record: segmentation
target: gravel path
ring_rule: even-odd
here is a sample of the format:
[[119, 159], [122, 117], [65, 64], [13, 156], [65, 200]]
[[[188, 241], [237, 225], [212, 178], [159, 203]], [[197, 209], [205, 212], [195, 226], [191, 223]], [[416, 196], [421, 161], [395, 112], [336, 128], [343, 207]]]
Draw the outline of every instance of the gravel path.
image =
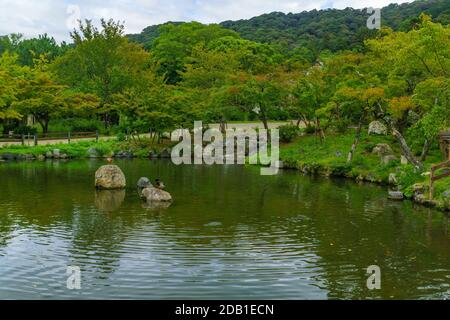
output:
[[[248, 129], [265, 128], [261, 122], [253, 122], [251, 123], [229, 123], [227, 126], [228, 129]], [[60, 143], [67, 144], [69, 140], [65, 139], [52, 139], [50, 140], [39, 140], [38, 143], [40, 145], [59, 144]], [[282, 121], [278, 122], [269, 122], [269, 129], [276, 128], [287, 123], [291, 123], [295, 124], [295, 121], [287, 121], [283, 122]], [[94, 141], [96, 138], [72, 138], [70, 142], [87, 141]], [[8, 145], [21, 145], [21, 142], [0, 142], [0, 148]], [[25, 145], [29, 146], [33, 146], [34, 142], [32, 138], [28, 140], [25, 140]], [[114, 139], [114, 136], [110, 136], [106, 137], [100, 137], [99, 140], [105, 140]], [[216, 123], [214, 124], [209, 124], [209, 128], [218, 128], [221, 126]], [[140, 136], [146, 136], [144, 134]]]

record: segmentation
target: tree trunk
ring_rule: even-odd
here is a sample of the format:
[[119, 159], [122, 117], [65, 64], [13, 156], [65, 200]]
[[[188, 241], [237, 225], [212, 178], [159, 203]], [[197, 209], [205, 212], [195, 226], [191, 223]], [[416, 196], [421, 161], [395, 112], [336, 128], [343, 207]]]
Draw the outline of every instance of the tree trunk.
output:
[[423, 170], [424, 166], [423, 166], [422, 162], [417, 159], [416, 158], [411, 151], [407, 143], [402, 134], [398, 131], [389, 115], [386, 115], [382, 108], [380, 104], [378, 104], [381, 113], [383, 117], [383, 119], [392, 132], [393, 135], [397, 140], [400, 145], [403, 154], [407, 159], [410, 163], [411, 163], [417, 168], [421, 170]]
[[354, 141], [348, 155], [347, 162], [348, 163], [352, 162], [354, 154], [355, 154], [356, 148], [359, 142], [361, 136], [363, 117], [364, 119], [364, 114], [359, 120], [357, 130], [356, 132]]
[[432, 139], [425, 139], [424, 145], [423, 146], [422, 153], [420, 159], [421, 162], [425, 161], [430, 149], [432, 143]]
[[320, 120], [321, 119], [316, 118], [316, 129], [318, 133], [320, 140], [321, 143], [323, 143], [325, 139], [325, 135], [321, 127]]
[[268, 131], [269, 130], [267, 118], [265, 114], [265, 112], [261, 111], [261, 115], [260, 119], [262, 122], [264, 126], [264, 130], [265, 129]]
[[39, 117], [41, 118], [36, 117], [37, 120], [40, 125], [41, 125], [43, 132], [44, 135], [48, 133], [49, 120], [48, 117]]
[[411, 151], [406, 141], [403, 136], [396, 128], [392, 127], [392, 131], [393, 135], [397, 138], [397, 140], [399, 143], [402, 150], [403, 155], [406, 157], [408, 161], [415, 165], [415, 166], [421, 170], [423, 169], [423, 164], [417, 159], [416, 158]]
[[226, 131], [226, 129], [227, 125], [226, 120], [222, 117], [220, 121], [220, 130], [222, 133], [223, 135]]

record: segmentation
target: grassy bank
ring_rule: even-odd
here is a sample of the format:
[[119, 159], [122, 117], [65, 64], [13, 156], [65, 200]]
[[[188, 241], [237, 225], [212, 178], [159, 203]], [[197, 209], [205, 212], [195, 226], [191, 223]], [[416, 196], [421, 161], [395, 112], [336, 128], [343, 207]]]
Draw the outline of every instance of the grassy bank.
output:
[[164, 149], [169, 148], [174, 144], [172, 142], [165, 140], [160, 143], [156, 143], [150, 139], [146, 138], [141, 138], [138, 140], [120, 141], [116, 139], [104, 140], [98, 142], [92, 141], [85, 141], [73, 142], [69, 144], [64, 143], [44, 145], [32, 146], [12, 145], [0, 147], [0, 158], [7, 159], [34, 159], [46, 157], [49, 158], [53, 157], [55, 149], [58, 150], [59, 158], [74, 158], [107, 157], [118, 157], [122, 156], [146, 158], [153, 155], [154, 156], [160, 155]]
[[[438, 148], [432, 149], [425, 162], [425, 173], [416, 172], [411, 164], [401, 164], [401, 150], [392, 136], [376, 136], [363, 134], [357, 148], [352, 162], [347, 164], [347, 156], [354, 139], [354, 134], [344, 134], [328, 135], [323, 144], [313, 135], [307, 135], [300, 137], [293, 142], [280, 146], [280, 158], [286, 168], [296, 169], [305, 173], [332, 176], [341, 176], [354, 179], [358, 181], [366, 181], [384, 184], [390, 184], [402, 191], [407, 198], [414, 198], [420, 190], [423, 194], [421, 202], [443, 208], [450, 209], [450, 177], [435, 182], [434, 202], [429, 202], [428, 192], [429, 178], [427, 173], [433, 165], [444, 161], [443, 156]], [[372, 152], [377, 144], [388, 144], [391, 148], [396, 159], [387, 163], [383, 163], [380, 155]]]
[[[435, 182], [434, 202], [429, 202], [428, 193], [429, 177], [426, 173], [433, 165], [444, 161], [443, 157], [438, 148], [432, 149], [425, 163], [425, 174], [415, 171], [411, 164], [401, 164], [400, 158], [401, 152], [395, 140], [390, 136], [371, 136], [363, 134], [358, 145], [352, 162], [347, 164], [347, 156], [354, 139], [354, 134], [344, 134], [328, 135], [323, 144], [313, 135], [304, 135], [292, 142], [280, 145], [280, 158], [286, 168], [299, 170], [306, 174], [312, 174], [347, 177], [359, 181], [365, 181], [384, 184], [389, 184], [403, 192], [407, 198], [414, 198], [419, 190], [422, 195], [416, 201], [442, 208], [450, 209], [450, 177]], [[20, 159], [73, 158], [112, 157], [137, 157], [142, 158], [157, 157], [163, 154], [168, 155], [168, 151], [175, 143], [165, 140], [159, 144], [147, 138], [142, 138], [138, 140], [121, 141], [115, 139], [100, 141], [83, 141], [66, 144], [40, 145], [31, 147], [19, 145], [0, 147], [0, 159]], [[384, 164], [380, 155], [372, 152], [378, 144], [389, 144], [396, 159]], [[59, 156], [54, 155], [57, 148]]]

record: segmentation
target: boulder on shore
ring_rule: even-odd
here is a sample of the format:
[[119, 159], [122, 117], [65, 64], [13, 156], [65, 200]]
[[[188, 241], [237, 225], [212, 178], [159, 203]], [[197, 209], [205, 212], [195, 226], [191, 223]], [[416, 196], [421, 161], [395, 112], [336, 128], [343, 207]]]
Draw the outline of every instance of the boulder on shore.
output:
[[381, 161], [381, 163], [386, 165], [392, 162], [397, 160], [397, 158], [393, 155], [384, 155], [386, 156], [382, 156]]
[[369, 125], [368, 134], [385, 135], [387, 134], [387, 128], [384, 124], [379, 121], [372, 121]]
[[87, 154], [89, 158], [98, 158], [100, 156], [99, 151], [95, 148], [90, 148], [87, 150]]
[[160, 156], [159, 154], [160, 158], [164, 158], [166, 159], [171, 158], [171, 154], [170, 150], [166, 148], [167, 149], [163, 149], [160, 154]]
[[397, 176], [395, 173], [390, 173], [388, 179], [388, 183], [391, 185], [398, 185], [398, 181]]
[[59, 149], [54, 149], [52, 153], [53, 158], [58, 159], [60, 158], [61, 153]]
[[381, 156], [388, 155], [392, 155], [393, 153], [393, 151], [389, 144], [383, 143], [379, 143], [373, 148], [372, 152], [373, 154], [377, 154]]
[[115, 189], [122, 189], [126, 187], [126, 182], [125, 175], [119, 167], [115, 165], [104, 165], [97, 170], [95, 174], [95, 187], [98, 189], [114, 190]]
[[172, 197], [171, 197], [170, 193], [167, 192], [163, 190], [152, 187], [148, 187], [143, 189], [141, 193], [141, 197], [147, 200], [147, 202], [168, 202], [172, 201]]

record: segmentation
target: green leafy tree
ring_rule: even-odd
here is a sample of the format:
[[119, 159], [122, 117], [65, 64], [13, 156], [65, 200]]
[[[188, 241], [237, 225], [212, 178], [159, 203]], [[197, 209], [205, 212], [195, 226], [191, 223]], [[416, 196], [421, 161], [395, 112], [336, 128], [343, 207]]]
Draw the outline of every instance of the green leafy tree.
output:
[[151, 50], [154, 58], [158, 63], [158, 70], [159, 74], [164, 76], [168, 83], [173, 84], [179, 82], [182, 78], [181, 73], [185, 71], [185, 67], [188, 57], [190, 57], [194, 48], [199, 45], [208, 46], [209, 43], [215, 40], [226, 36], [238, 38], [239, 36], [234, 32], [223, 28], [217, 25], [206, 25], [196, 22], [190, 22], [177, 25], [169, 24], [161, 26], [159, 30], [160, 36], [154, 40]]
[[121, 92], [140, 81], [140, 76], [150, 67], [150, 55], [138, 45], [130, 43], [123, 35], [124, 26], [118, 22], [101, 20], [101, 30], [94, 27], [91, 21], [87, 20], [84, 23], [80, 22], [79, 30], [74, 30], [71, 36], [74, 42], [74, 48], [68, 50], [66, 54], [56, 60], [54, 70], [63, 83], [82, 92], [95, 94], [100, 100], [97, 113], [103, 117], [106, 127], [119, 121], [118, 116], [111, 108], [113, 95]]
[[48, 132], [48, 127], [50, 119], [66, 116], [88, 116], [98, 103], [98, 99], [94, 96], [90, 94], [85, 94], [68, 90], [67, 87], [56, 82], [52, 73], [48, 71], [48, 66], [45, 60], [40, 60], [34, 68], [28, 68], [25, 73], [24, 78], [20, 80], [18, 87], [17, 99], [12, 104], [12, 108], [18, 112], [23, 116], [32, 115], [41, 126], [44, 134]]

